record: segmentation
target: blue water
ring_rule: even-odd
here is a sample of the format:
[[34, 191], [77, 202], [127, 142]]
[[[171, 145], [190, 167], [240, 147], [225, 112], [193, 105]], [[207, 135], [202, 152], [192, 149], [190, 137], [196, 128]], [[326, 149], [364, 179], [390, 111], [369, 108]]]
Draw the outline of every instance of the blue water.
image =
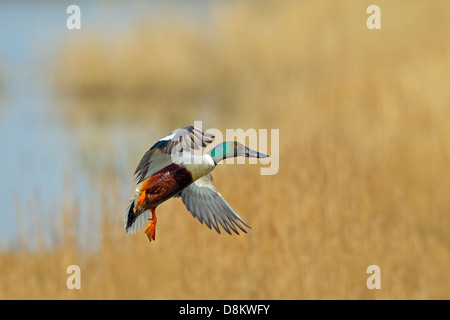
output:
[[[39, 205], [39, 219], [43, 220], [61, 212], [61, 200], [64, 196], [67, 168], [72, 168], [77, 174], [72, 177], [71, 194], [79, 200], [82, 207], [87, 206], [90, 190], [88, 175], [82, 172], [80, 162], [80, 142], [64, 121], [64, 102], [54, 97], [52, 85], [55, 59], [62, 42], [81, 36], [90, 32], [101, 32], [106, 37], [111, 37], [127, 29], [138, 19], [164, 19], [174, 12], [184, 18], [200, 21], [207, 21], [209, 9], [206, 0], [198, 1], [137, 1], [133, 2], [117, 1], [23, 1], [0, 2], [0, 213], [0, 248], [13, 245], [19, 228], [17, 216], [18, 211], [22, 213], [22, 219], [27, 219], [27, 213]], [[65, 9], [72, 4], [78, 4], [81, 9], [81, 30], [67, 30], [66, 25], [67, 14]], [[116, 133], [121, 131], [114, 128], [104, 128], [111, 133], [111, 138], [119, 144], [123, 144], [123, 136]]]

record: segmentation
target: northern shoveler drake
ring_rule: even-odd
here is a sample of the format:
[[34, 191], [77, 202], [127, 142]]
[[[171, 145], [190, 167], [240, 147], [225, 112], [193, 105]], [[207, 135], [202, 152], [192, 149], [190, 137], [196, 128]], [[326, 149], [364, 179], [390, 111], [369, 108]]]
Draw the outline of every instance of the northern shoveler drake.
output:
[[238, 142], [224, 142], [218, 145], [208, 153], [189, 152], [193, 150], [199, 150], [213, 141], [214, 136], [194, 126], [188, 126], [176, 130], [169, 135], [156, 142], [144, 155], [135, 171], [137, 186], [125, 218], [126, 233], [136, 233], [148, 219], [149, 223], [145, 230], [150, 241], [155, 240], [156, 218], [155, 210], [158, 205], [173, 197], [180, 197], [188, 210], [192, 215], [211, 229], [211, 224], [218, 233], [220, 233], [218, 222], [226, 232], [231, 234], [230, 229], [237, 234], [239, 233], [235, 226], [245, 232], [244, 226], [250, 228], [232, 208], [214, 186], [212, 177], [210, 173], [219, 162], [227, 158], [242, 156], [247, 157], [265, 158], [267, 155], [250, 149]]

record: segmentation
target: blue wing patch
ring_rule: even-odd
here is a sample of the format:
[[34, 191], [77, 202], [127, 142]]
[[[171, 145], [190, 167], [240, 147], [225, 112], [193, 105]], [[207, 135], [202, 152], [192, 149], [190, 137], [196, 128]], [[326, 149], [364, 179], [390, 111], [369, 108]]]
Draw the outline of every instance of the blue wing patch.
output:
[[158, 148], [160, 148], [160, 149], [166, 146], [167, 146], [167, 145], [170, 140], [160, 140], [154, 144], [150, 149], [151, 150]]

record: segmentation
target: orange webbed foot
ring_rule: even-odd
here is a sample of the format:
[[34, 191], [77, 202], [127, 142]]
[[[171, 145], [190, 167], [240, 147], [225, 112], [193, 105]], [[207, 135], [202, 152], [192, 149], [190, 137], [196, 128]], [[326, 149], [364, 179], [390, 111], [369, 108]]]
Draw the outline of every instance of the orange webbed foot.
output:
[[145, 230], [145, 234], [146, 233], [148, 237], [150, 242], [155, 239], [156, 224], [157, 220], [154, 208], [151, 208], [152, 216], [153, 217], [149, 219], [149, 223]]

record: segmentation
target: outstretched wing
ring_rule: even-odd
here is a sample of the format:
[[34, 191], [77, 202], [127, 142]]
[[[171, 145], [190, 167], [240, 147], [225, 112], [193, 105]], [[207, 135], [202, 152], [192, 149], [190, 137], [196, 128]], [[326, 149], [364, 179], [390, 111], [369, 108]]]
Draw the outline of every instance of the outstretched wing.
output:
[[214, 136], [213, 135], [193, 126], [188, 126], [176, 130], [169, 135], [161, 139], [152, 146], [145, 154], [141, 160], [135, 171], [135, 175], [138, 183], [144, 181], [154, 174], [172, 163], [171, 154], [179, 152], [186, 152], [192, 149], [198, 150], [201, 147], [205, 147], [214, 140]]
[[188, 126], [176, 130], [166, 137], [163, 138], [154, 145], [150, 150], [157, 148], [162, 152], [168, 154], [175, 152], [186, 152], [192, 149], [198, 150], [200, 147], [204, 147], [213, 141], [214, 137], [213, 135], [193, 126]]
[[194, 217], [198, 219], [202, 223], [204, 222], [211, 230], [211, 224], [218, 233], [221, 233], [217, 223], [219, 223], [227, 233], [231, 234], [229, 228], [237, 234], [239, 233], [235, 226], [236, 226], [244, 232], [246, 233], [246, 231], [240, 223], [249, 228], [250, 228], [239, 216], [226, 201], [218, 191], [212, 181], [212, 176], [207, 174], [190, 185], [181, 191], [180, 195], [184, 204]]

